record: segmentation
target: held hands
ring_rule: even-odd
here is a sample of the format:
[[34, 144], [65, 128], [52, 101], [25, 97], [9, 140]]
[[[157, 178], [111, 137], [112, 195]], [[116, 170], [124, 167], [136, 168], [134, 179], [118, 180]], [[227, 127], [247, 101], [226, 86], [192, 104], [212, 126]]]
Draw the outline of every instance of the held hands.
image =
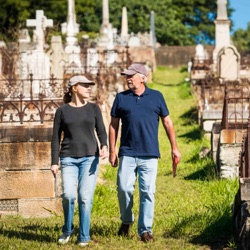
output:
[[108, 157], [108, 148], [106, 145], [102, 147], [100, 151], [100, 156], [103, 160], [104, 159]]
[[118, 158], [115, 152], [110, 152], [109, 158], [109, 162], [110, 162], [112, 167], [117, 167], [118, 165]]

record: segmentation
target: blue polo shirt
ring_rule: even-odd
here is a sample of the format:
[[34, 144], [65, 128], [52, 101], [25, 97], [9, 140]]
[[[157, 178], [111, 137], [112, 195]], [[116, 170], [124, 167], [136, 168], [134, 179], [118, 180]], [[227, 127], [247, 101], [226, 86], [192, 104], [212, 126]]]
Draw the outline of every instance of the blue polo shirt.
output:
[[163, 96], [159, 91], [153, 90], [146, 87], [146, 89], [143, 94], [139, 96], [133, 93], [131, 90], [127, 90], [116, 95], [111, 111], [111, 117], [121, 118], [121, 136], [120, 147], [118, 156], [145, 157], [145, 156], [152, 157], [160, 157], [158, 138], [159, 117], [164, 117], [169, 115], [169, 112]]

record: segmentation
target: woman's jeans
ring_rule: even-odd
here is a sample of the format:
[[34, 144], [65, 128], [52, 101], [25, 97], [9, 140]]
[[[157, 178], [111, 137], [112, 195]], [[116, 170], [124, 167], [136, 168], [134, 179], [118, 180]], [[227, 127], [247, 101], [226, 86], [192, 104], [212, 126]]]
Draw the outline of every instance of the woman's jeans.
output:
[[63, 233], [67, 235], [72, 234], [73, 230], [73, 225], [74, 213], [75, 201], [78, 197], [79, 215], [79, 231], [78, 242], [88, 242], [90, 239], [90, 220], [93, 198], [96, 182], [98, 171], [99, 158], [95, 156], [91, 156], [89, 157], [74, 158], [70, 157], [63, 157], [60, 159], [61, 163], [62, 181], [63, 187], [62, 202], [64, 213], [64, 225], [62, 229]]
[[135, 182], [138, 174], [138, 179], [140, 199], [140, 203], [138, 223], [138, 234], [141, 236], [145, 231], [152, 233], [152, 228], [154, 212], [154, 199], [156, 176], [157, 174], [158, 160], [157, 158], [143, 157], [135, 157], [121, 156], [119, 162], [119, 166], [117, 178], [117, 183], [118, 197], [120, 209], [121, 219], [124, 224], [132, 224], [134, 221], [134, 215], [132, 210], [133, 204], [133, 194], [135, 187]]

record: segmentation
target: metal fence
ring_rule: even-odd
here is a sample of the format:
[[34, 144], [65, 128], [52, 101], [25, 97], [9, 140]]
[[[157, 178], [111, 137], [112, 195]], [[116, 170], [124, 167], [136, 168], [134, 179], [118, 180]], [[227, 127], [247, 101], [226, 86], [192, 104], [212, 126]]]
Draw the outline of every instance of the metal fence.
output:
[[248, 125], [250, 98], [250, 83], [248, 79], [243, 79], [240, 81], [227, 81], [225, 84], [225, 92], [223, 109], [222, 120], [222, 129], [246, 129]]
[[247, 132], [243, 139], [242, 147], [239, 159], [239, 174], [241, 178], [249, 178], [250, 176], [250, 120], [249, 118], [248, 123]]
[[106, 101], [107, 93], [112, 85], [116, 84], [121, 71], [131, 63], [130, 59], [129, 48], [125, 46], [125, 49], [118, 51], [117, 49], [111, 52], [117, 54], [116, 60], [111, 65], [106, 61], [109, 51], [98, 51], [100, 60], [93, 66], [87, 64], [87, 59], [89, 55], [89, 52], [87, 48], [82, 48], [80, 57], [82, 61], [83, 66], [80, 71], [71, 64], [66, 68], [64, 70], [64, 75], [63, 79], [56, 78], [53, 74], [47, 79], [34, 79], [31, 73], [27, 79], [17, 79], [15, 72], [15, 66], [18, 55], [17, 50], [13, 50], [9, 52], [5, 49], [1, 49], [2, 61], [2, 74], [0, 77], [0, 123], [5, 124], [11, 123], [22, 124], [25, 122], [35, 122], [40, 123], [49, 122], [53, 120], [55, 109], [59, 106], [63, 104], [63, 96], [67, 89], [67, 83], [69, 78], [73, 75], [83, 73], [89, 78], [96, 82], [95, 92], [91, 97], [93, 101], [101, 105]]

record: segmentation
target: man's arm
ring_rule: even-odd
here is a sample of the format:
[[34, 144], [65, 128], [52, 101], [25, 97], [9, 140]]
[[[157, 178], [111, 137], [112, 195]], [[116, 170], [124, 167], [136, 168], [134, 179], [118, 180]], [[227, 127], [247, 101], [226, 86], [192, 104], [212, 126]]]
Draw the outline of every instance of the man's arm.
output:
[[117, 167], [118, 163], [118, 159], [116, 153], [116, 145], [118, 133], [119, 127], [120, 118], [111, 117], [111, 122], [109, 128], [109, 160], [112, 166], [113, 167]]
[[169, 140], [171, 145], [172, 153], [172, 160], [176, 162], [178, 164], [179, 160], [180, 162], [181, 154], [179, 150], [177, 145], [175, 132], [173, 124], [171, 119], [170, 116], [164, 116], [166, 117], [161, 117], [162, 123], [163, 125]]

